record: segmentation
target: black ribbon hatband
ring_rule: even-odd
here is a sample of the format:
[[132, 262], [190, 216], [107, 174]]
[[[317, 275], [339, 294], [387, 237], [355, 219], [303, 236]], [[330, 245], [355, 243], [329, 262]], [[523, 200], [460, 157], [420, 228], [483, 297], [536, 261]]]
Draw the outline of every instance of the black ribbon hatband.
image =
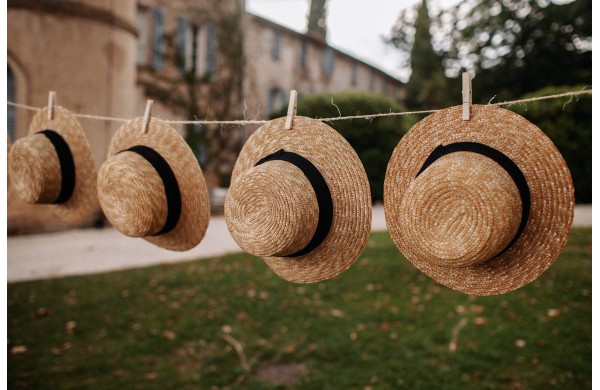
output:
[[136, 145], [123, 151], [131, 151], [136, 153], [142, 157], [150, 163], [159, 175], [163, 183], [167, 202], [167, 215], [165, 223], [158, 233], [152, 234], [155, 236], [165, 234], [173, 230], [177, 224], [180, 218], [182, 206], [181, 195], [177, 180], [173, 171], [166, 160], [156, 151], [148, 146], [140, 145]]
[[254, 166], [257, 166], [269, 161], [279, 160], [288, 162], [294, 165], [300, 169], [309, 181], [315, 193], [319, 210], [319, 216], [316, 228], [312, 238], [304, 248], [292, 254], [284, 257], [295, 257], [304, 255], [316, 249], [326, 238], [331, 228], [333, 219], [333, 203], [330, 190], [324, 178], [316, 166], [312, 164], [309, 160], [298, 154], [281, 150], [278, 151], [259, 160]]
[[520, 224], [513, 238], [494, 258], [498, 257], [507, 251], [519, 238], [525, 229], [530, 212], [531, 206], [531, 199], [530, 190], [526, 178], [516, 163], [507, 156], [498, 150], [484, 144], [473, 142], [459, 142], [446, 145], [440, 145], [432, 151], [417, 174], [417, 177], [424, 171], [434, 162], [441, 157], [456, 152], [471, 152], [480, 154], [491, 159], [501, 166], [509, 175], [518, 189], [522, 206], [522, 210]]
[[39, 132], [48, 138], [48, 139], [53, 145], [57, 154], [59, 161], [61, 173], [61, 185], [59, 195], [52, 203], [55, 204], [62, 204], [67, 202], [71, 197], [74, 191], [76, 179], [76, 174], [73, 156], [67, 143], [59, 133], [50, 129], [46, 129]]

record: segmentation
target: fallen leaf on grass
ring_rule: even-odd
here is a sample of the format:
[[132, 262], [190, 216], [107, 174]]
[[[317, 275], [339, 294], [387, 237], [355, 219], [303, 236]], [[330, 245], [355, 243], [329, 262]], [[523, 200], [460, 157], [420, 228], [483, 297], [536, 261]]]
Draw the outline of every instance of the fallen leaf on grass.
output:
[[295, 352], [296, 350], [296, 345], [292, 344], [290, 344], [285, 348], [285, 352], [289, 354], [291, 354]]
[[66, 323], [65, 328], [67, 332], [67, 334], [71, 335], [73, 334], [75, 329], [77, 325], [78, 324], [74, 321], [70, 321]]
[[526, 345], [526, 341], [522, 339], [516, 339], [514, 345], [519, 348], [524, 348]]
[[557, 317], [561, 314], [560, 310], [556, 309], [549, 309], [547, 312], [547, 316], [550, 317]]
[[155, 372], [151, 372], [144, 375], [144, 376], [146, 379], [153, 380], [157, 379], [159, 376], [159, 374]]
[[40, 318], [50, 316], [52, 315], [52, 310], [44, 307], [41, 307], [36, 310], [35, 315], [36, 318]]
[[222, 332], [228, 334], [230, 334], [232, 331], [233, 330], [231, 326], [227, 325], [223, 325], [221, 328]]
[[482, 305], [471, 305], [470, 310], [472, 313], [479, 314], [483, 313], [483, 312], [485, 309], [486, 308]]
[[264, 300], [268, 298], [269, 298], [269, 294], [270, 293], [262, 291], [264, 292], [259, 292], [259, 299], [263, 299]]
[[163, 332], [163, 336], [168, 339], [170, 340], [174, 340], [176, 338], [176, 334], [173, 331], [167, 330]]
[[486, 318], [482, 317], [477, 317], [473, 319], [473, 323], [478, 326], [483, 326], [487, 324], [488, 322], [488, 320]]
[[18, 346], [13, 346], [10, 351], [13, 355], [21, 354], [27, 352], [28, 349], [27, 346], [23, 345], [16, 345]]

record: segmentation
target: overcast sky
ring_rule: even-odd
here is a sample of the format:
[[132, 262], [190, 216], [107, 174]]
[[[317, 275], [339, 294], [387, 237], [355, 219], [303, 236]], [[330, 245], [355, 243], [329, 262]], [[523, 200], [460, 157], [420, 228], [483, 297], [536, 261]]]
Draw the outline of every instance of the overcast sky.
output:
[[[401, 60], [397, 50], [393, 47], [383, 43], [382, 35], [388, 36], [394, 23], [397, 19], [402, 8], [412, 7], [421, 0], [328, 0], [327, 31], [327, 37], [329, 44], [362, 60], [375, 66], [404, 81], [408, 78], [408, 73], [400, 67]], [[246, 9], [250, 12], [269, 19], [299, 32], [305, 32], [310, 0], [246, 0]]]

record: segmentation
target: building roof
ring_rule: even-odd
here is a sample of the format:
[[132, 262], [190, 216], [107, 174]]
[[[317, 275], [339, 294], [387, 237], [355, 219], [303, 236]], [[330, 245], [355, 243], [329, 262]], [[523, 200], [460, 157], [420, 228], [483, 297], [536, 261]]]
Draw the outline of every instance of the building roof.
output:
[[321, 37], [310, 34], [302, 33], [277, 23], [271, 20], [251, 13], [246, 10], [246, 14], [258, 22], [266, 25], [272, 28], [308, 41], [316, 45], [324, 48], [328, 47], [332, 49], [338, 54], [351, 60], [360, 63], [385, 77], [390, 81], [400, 85], [404, 85], [404, 83], [388, 73], [373, 65], [355, 56], [345, 52], [330, 45]]

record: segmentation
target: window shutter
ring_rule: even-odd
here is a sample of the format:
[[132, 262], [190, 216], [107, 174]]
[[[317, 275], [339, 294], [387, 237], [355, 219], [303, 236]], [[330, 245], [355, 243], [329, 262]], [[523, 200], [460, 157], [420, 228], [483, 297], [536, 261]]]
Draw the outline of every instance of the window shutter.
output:
[[209, 25], [207, 28], [207, 44], [206, 71], [208, 75], [210, 80], [213, 81], [216, 79], [217, 65], [217, 55], [218, 49], [217, 30], [214, 25]]
[[189, 22], [186, 18], [178, 17], [177, 20], [177, 24], [176, 47], [177, 47], [176, 60], [177, 68], [180, 73], [185, 73], [187, 69], [187, 64], [188, 50], [187, 50]]
[[154, 13], [153, 40], [153, 55], [152, 64], [154, 68], [158, 69], [162, 69], [165, 64], [166, 48], [165, 34], [164, 28], [165, 14], [163, 8], [155, 8]]

